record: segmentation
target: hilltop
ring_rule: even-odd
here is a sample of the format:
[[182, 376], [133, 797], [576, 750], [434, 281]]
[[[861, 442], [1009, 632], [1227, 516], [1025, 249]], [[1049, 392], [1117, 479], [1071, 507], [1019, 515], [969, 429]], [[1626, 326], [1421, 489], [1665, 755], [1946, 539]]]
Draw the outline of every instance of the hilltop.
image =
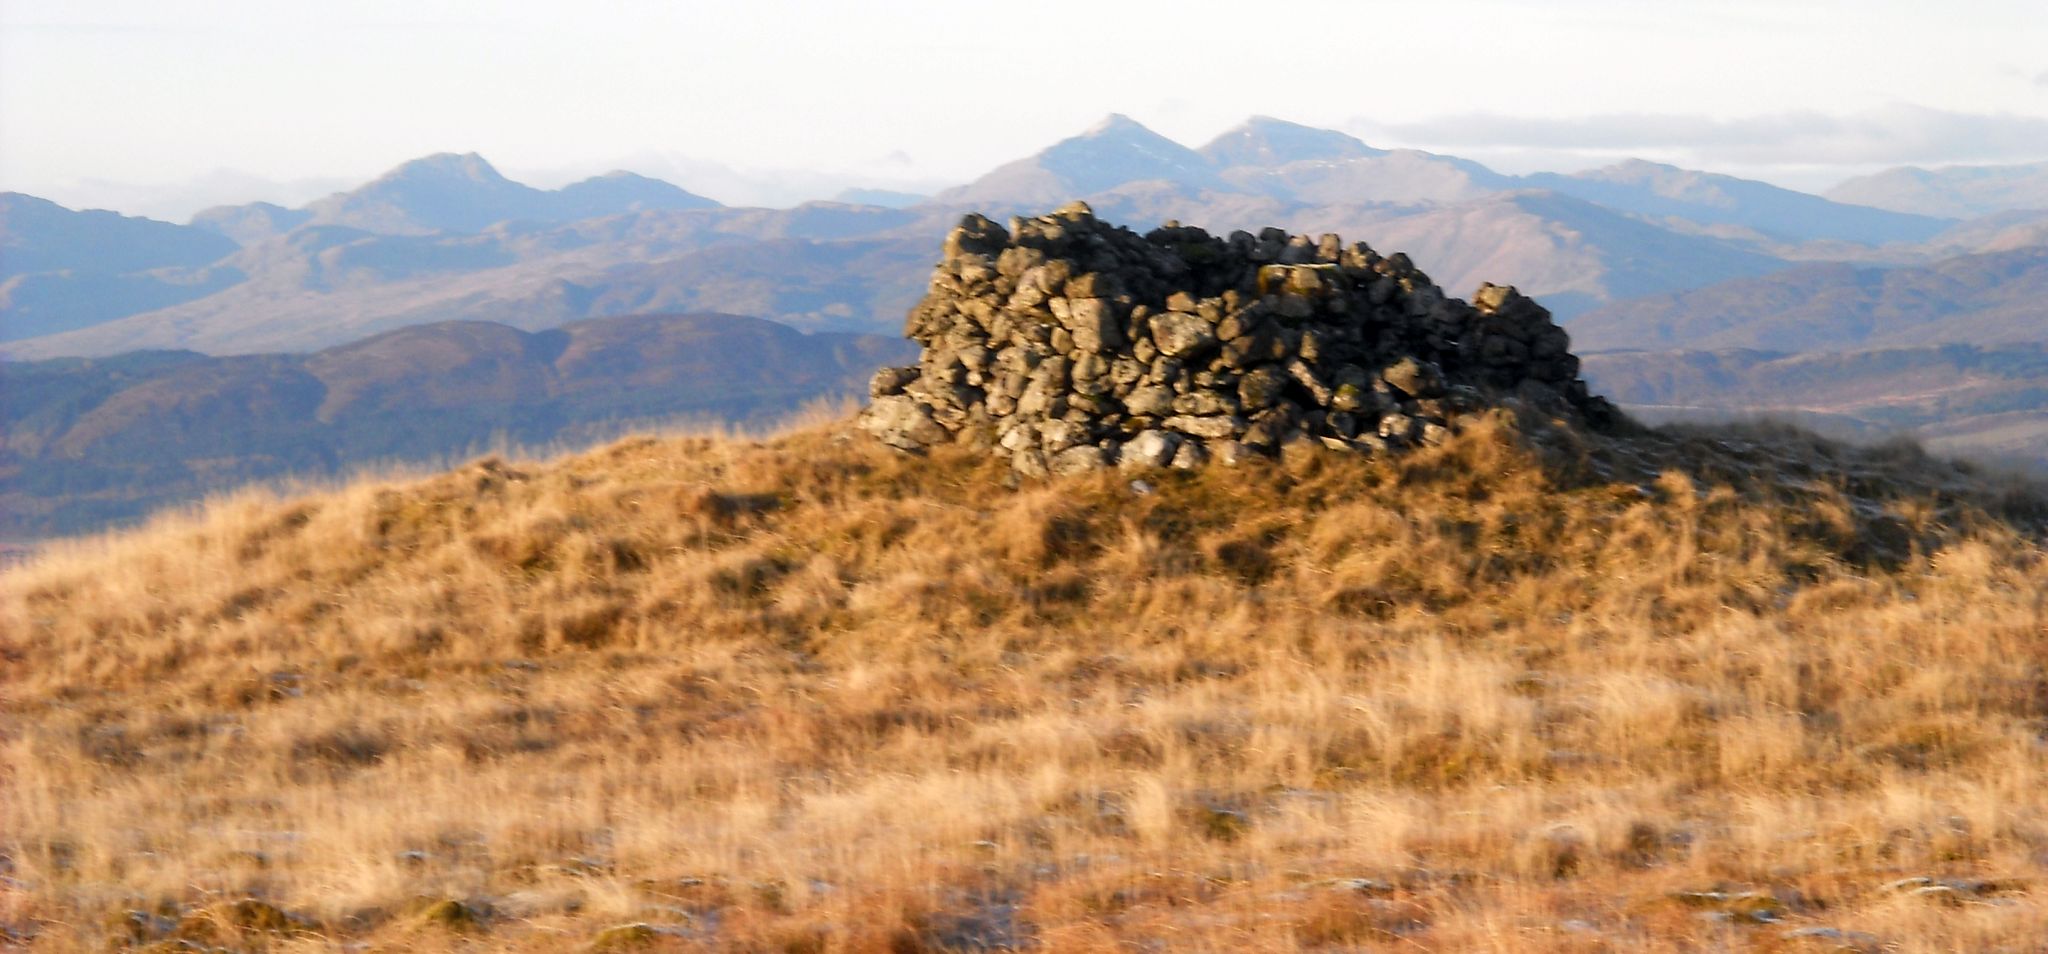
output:
[[438, 476], [281, 501], [250, 494], [119, 537], [60, 548], [0, 578], [0, 653], [10, 806], [0, 837], [11, 893], [0, 927], [47, 950], [117, 949], [181, 938], [248, 949], [298, 937], [422, 949], [599, 949], [890, 951], [1230, 944], [1241, 950], [1801, 947], [2026, 950], [2048, 927], [2034, 878], [2048, 810], [2042, 794], [2043, 501], [1908, 450], [1852, 451], [1788, 431], [1720, 429], [1600, 437], [1502, 414], [1440, 445], [1377, 460], [1303, 445], [1274, 461], [1005, 485], [1006, 464], [959, 446], [907, 457], [833, 423], [769, 440], [637, 439], [546, 464], [484, 460]]
[[[976, 216], [955, 232], [908, 329], [928, 347], [917, 368], [881, 371], [867, 417], [818, 421], [772, 438], [635, 438], [549, 462], [483, 459], [442, 474], [281, 499], [252, 490], [117, 536], [54, 544], [0, 577], [0, 716], [9, 725], [2, 932], [57, 951], [364, 945], [375, 949], [865, 951], [1204, 949], [2028, 950], [2048, 929], [2036, 876], [2048, 831], [2048, 718], [2047, 493], [1898, 445], [1856, 450], [1780, 426], [1644, 429], [1585, 391], [1561, 330], [1509, 288], [1450, 300], [1410, 263], [1357, 246], [1168, 228], [1140, 237], [1091, 222], [1078, 207], [1001, 229]], [[1108, 435], [1154, 423], [1135, 403], [1146, 386], [1210, 405], [1283, 359], [1287, 412], [1224, 434], [1193, 409], [1156, 427], [1205, 442], [1207, 461]], [[1172, 352], [1119, 391], [1039, 374], [1010, 409], [1005, 373], [970, 372], [972, 326], [1011, 328], [987, 347], [1042, 369], [1106, 345]], [[1044, 441], [1063, 428], [1095, 439], [1089, 467], [1029, 467], [1050, 445], [983, 443], [1002, 419]], [[959, 425], [951, 436], [875, 424], [907, 402]], [[1345, 438], [1340, 403], [1384, 400], [1380, 430]], [[1343, 402], [1310, 382], [1373, 371]], [[1227, 355], [1260, 341], [1281, 349], [1240, 367]]]

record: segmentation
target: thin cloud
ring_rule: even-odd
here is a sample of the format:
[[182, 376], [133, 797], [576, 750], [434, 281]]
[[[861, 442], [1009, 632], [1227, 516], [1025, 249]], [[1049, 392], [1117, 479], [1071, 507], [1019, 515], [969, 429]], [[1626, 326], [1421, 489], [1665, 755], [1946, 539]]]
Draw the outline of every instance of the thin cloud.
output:
[[2034, 85], [2043, 87], [2048, 87], [2048, 70], [2044, 70], [2033, 78]]
[[1698, 161], [1753, 165], [1791, 164], [1855, 166], [2024, 161], [2048, 158], [2048, 118], [2008, 114], [1966, 114], [1899, 104], [1849, 115], [1802, 111], [1728, 119], [1682, 114], [1613, 114], [1574, 118], [1533, 119], [1476, 114], [1401, 124], [1352, 123], [1353, 130], [1372, 138], [1449, 149], [1567, 150], [1594, 153], [1642, 153], [1686, 156]]

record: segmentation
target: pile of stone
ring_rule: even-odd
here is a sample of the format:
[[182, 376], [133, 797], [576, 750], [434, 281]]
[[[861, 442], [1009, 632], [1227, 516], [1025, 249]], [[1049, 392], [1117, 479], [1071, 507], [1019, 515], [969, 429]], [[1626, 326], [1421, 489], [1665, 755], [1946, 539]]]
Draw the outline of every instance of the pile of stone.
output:
[[1442, 441], [1469, 415], [1511, 401], [1597, 428], [1615, 419], [1611, 404], [1588, 394], [1566, 334], [1539, 305], [1507, 286], [1482, 285], [1471, 303], [1447, 297], [1401, 253], [1383, 257], [1361, 242], [1346, 246], [1333, 234], [1316, 241], [1275, 229], [1219, 237], [1171, 222], [1144, 235], [1099, 221], [1084, 203], [1073, 203], [1048, 216], [1013, 219], [1008, 230], [981, 215], [969, 215], [949, 234], [926, 297], [909, 313], [906, 334], [924, 347], [919, 364], [878, 372], [860, 426], [892, 446], [913, 452], [953, 441], [985, 446], [1026, 475], [1065, 474], [1105, 467], [1195, 467], [1210, 459], [1232, 462], [1301, 440], [1372, 455]]

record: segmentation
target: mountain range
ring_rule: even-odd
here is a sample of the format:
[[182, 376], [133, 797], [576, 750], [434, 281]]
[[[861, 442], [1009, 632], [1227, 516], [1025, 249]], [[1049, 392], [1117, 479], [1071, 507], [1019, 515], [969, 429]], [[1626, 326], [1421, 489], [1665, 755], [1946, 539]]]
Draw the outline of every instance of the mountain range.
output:
[[810, 336], [771, 322], [730, 314], [690, 314], [587, 320], [536, 333], [488, 322], [446, 322], [413, 326], [310, 354], [204, 355], [192, 352], [148, 351], [103, 358], [0, 363], [0, 528], [0, 540], [81, 531], [136, 517], [162, 505], [257, 479], [333, 475], [372, 462], [439, 459], [497, 442], [532, 446], [606, 438], [631, 425], [682, 419], [730, 424], [767, 424], [813, 402], [861, 395], [874, 367], [914, 359], [915, 349], [900, 338], [825, 333]]
[[2024, 209], [2048, 209], [2048, 161], [2039, 163], [1993, 166], [1950, 166], [1931, 170], [1915, 167], [1896, 168], [1846, 181], [1825, 194], [1834, 201], [1914, 214], [1954, 218], [1971, 218]]
[[236, 239], [241, 245], [305, 225], [339, 225], [379, 234], [420, 235], [442, 232], [476, 232], [501, 222], [566, 222], [638, 211], [716, 208], [720, 204], [662, 181], [619, 170], [590, 178], [548, 192], [507, 179], [478, 154], [437, 154], [408, 162], [358, 189], [334, 195], [293, 211], [265, 203], [211, 208], [196, 214], [192, 224]]
[[[185, 227], [38, 205], [35, 216], [9, 212], [8, 241], [35, 248], [0, 286], [0, 354], [17, 358], [112, 354], [137, 348], [191, 349], [223, 354], [316, 349], [409, 323], [492, 319], [535, 330], [580, 318], [674, 309], [745, 312], [809, 329], [892, 332], [926, 277], [921, 254], [965, 209], [1003, 216], [1085, 197], [1106, 217], [1143, 227], [1170, 218], [1224, 230], [1268, 226], [1334, 232], [1432, 263], [1436, 280], [1457, 291], [1488, 281], [1516, 284], [1567, 318], [1619, 299], [1681, 290], [1780, 269], [1790, 260], [1824, 257], [1871, 262], [1924, 261], [1937, 240], [1945, 254], [1966, 253], [2042, 226], [2029, 221], [1956, 239], [1960, 225], [1950, 219], [1849, 205], [1761, 183], [1636, 161], [1573, 175], [1507, 176], [1465, 159], [1414, 150], [1378, 149], [1344, 133], [1257, 116], [1196, 149], [1175, 142], [1126, 117], [1112, 116], [1086, 131], [934, 197], [876, 196], [878, 204], [813, 203], [790, 209], [731, 209], [658, 180], [617, 172], [547, 192], [510, 181], [479, 156], [444, 154], [409, 162], [363, 186], [292, 210], [262, 203], [206, 210]], [[803, 294], [771, 293], [786, 246], [740, 252], [738, 245], [800, 240]], [[59, 235], [87, 236], [68, 247], [103, 249], [100, 265], [84, 270], [59, 254]]]

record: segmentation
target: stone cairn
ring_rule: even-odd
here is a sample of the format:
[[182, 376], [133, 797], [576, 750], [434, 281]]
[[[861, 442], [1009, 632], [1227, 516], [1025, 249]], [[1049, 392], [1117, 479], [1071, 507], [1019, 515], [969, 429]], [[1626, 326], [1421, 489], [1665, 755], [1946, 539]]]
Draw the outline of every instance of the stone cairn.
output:
[[913, 452], [954, 441], [987, 447], [1025, 476], [1077, 473], [1110, 466], [1194, 468], [1213, 458], [1229, 464], [1300, 440], [1372, 455], [1443, 441], [1467, 415], [1516, 404], [1571, 421], [1603, 426], [1617, 417], [1608, 401], [1588, 394], [1566, 334], [1543, 308], [1509, 286], [1482, 285], [1470, 304], [1447, 296], [1401, 253], [1383, 257], [1361, 242], [1346, 246], [1333, 234], [1314, 241], [1276, 229], [1218, 237], [1172, 222], [1144, 235], [1099, 221], [1078, 201], [1047, 216], [1013, 219], [1008, 230], [981, 215], [969, 215], [948, 235], [926, 297], [908, 314], [906, 335], [924, 346], [919, 364], [877, 372], [859, 426], [893, 447]]

